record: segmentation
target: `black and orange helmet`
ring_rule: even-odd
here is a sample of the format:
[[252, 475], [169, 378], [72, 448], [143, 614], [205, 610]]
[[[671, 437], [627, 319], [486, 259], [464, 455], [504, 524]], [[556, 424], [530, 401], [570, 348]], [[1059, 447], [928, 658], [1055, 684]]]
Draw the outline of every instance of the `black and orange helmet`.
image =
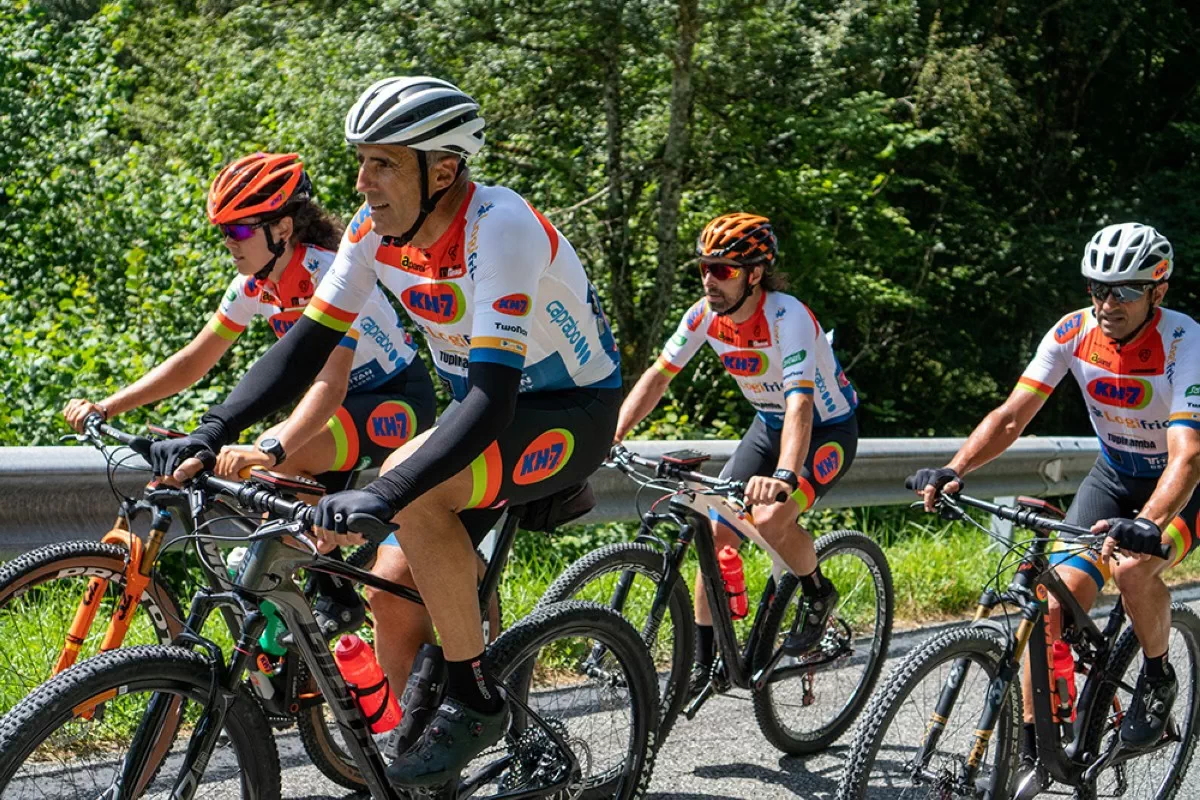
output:
[[706, 225], [697, 240], [696, 255], [702, 258], [717, 258], [728, 259], [746, 266], [762, 265], [769, 268], [777, 257], [777, 241], [768, 218], [746, 213], [736, 212], [717, 217]]
[[210, 187], [207, 204], [208, 217], [212, 224], [226, 224], [255, 215], [270, 217], [284, 210], [287, 206], [309, 198], [312, 194], [312, 186], [297, 153], [275, 154], [259, 152], [235, 160], [222, 169]]

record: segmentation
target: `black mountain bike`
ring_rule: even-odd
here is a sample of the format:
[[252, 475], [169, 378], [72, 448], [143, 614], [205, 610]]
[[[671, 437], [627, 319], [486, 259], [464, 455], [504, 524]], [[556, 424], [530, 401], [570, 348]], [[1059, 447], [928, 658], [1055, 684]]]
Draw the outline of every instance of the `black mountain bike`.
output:
[[[939, 497], [939, 509], [947, 516], [980, 525], [966, 515], [963, 506], [976, 508], [1037, 532], [1036, 537], [1009, 547], [993, 580], [980, 597], [974, 622], [940, 633], [912, 650], [877, 693], [857, 730], [838, 800], [869, 798], [1008, 798], [1013, 795], [1022, 721], [1021, 660], [1028, 650], [1032, 671], [1034, 714], [1039, 760], [1056, 782], [1074, 788], [1076, 797], [1174, 798], [1192, 757], [1200, 699], [1197, 682], [1200, 659], [1200, 617], [1185, 605], [1172, 604], [1170, 657], [1180, 683], [1180, 693], [1163, 737], [1155, 746], [1135, 752], [1122, 748], [1118, 733], [1141, 667], [1140, 646], [1119, 600], [1101, 630], [1085, 612], [1047, 561], [1048, 531], [1058, 531], [1076, 537], [1077, 552], [1101, 544], [1104, 538], [1050, 516], [1044, 502], [1020, 497], [1019, 508], [1000, 506], [961, 495]], [[1055, 595], [1063, 611], [1062, 639], [1072, 645], [1077, 671], [1086, 677], [1077, 695], [1075, 722], [1057, 722], [1052, 700], [1045, 620], [1048, 594]], [[1000, 575], [1015, 565], [1016, 571], [1006, 589], [999, 589]], [[992, 616], [1003, 605], [1004, 618]]]
[[[720, 480], [695, 471], [708, 457], [700, 454], [650, 461], [617, 446], [610, 464], [648, 488], [667, 491], [642, 517], [637, 541], [605, 546], [583, 557], [556, 580], [540, 601], [546, 604], [571, 599], [595, 600], [611, 606], [640, 628], [660, 671], [661, 739], [665, 739], [681, 710], [691, 720], [709, 697], [735, 687], [751, 690], [755, 716], [767, 740], [787, 754], [815, 753], [827, 747], [848, 728], [867, 700], [881, 670], [891, 633], [894, 599], [890, 569], [881, 548], [864, 534], [853, 531], [834, 531], [815, 540], [816, 553], [824, 575], [837, 586], [841, 600], [817, 649], [794, 658], [783, 653], [781, 643], [798, 624], [799, 580], [789, 573], [774, 574], [765, 586], [743, 645], [739, 643], [718, 561], [709, 520], [718, 519], [744, 533], [752, 530], [753, 518], [742, 502], [745, 484]], [[690, 590], [681, 572], [689, 548], [694, 542], [704, 580], [720, 655], [709, 685], [686, 707], [695, 633]], [[653, 469], [655, 478], [639, 473], [637, 466]]]
[[[0, 721], [0, 798], [48, 797], [156, 798], [235, 797], [272, 800], [281, 796], [280, 761], [261, 702], [244, 679], [257, 662], [259, 637], [267, 623], [260, 604], [271, 601], [293, 635], [294, 645], [343, 735], [345, 748], [370, 796], [383, 799], [406, 796], [388, 785], [378, 747], [314, 620], [307, 599], [292, 578], [298, 569], [320, 570], [421, 603], [419, 593], [342, 562], [321, 557], [305, 536], [313, 509], [302, 502], [285, 500], [272, 486], [226, 481], [202, 472], [183, 489], [160, 488], [146, 498], [162, 516], [182, 502], [204, 503], [206, 495], [224, 495], [246, 510], [271, 516], [248, 538], [249, 548], [227, 592], [203, 587], [196, 593], [186, 623], [172, 644], [120, 648], [79, 663], [39, 687]], [[460, 781], [429, 794], [442, 797], [635, 797], [645, 791], [653, 762], [658, 700], [652, 665], [636, 632], [615, 612], [589, 603], [567, 603], [540, 608], [489, 645], [489, 656], [508, 697], [512, 723], [505, 739], [479, 757]], [[480, 587], [481, 605], [495, 593], [523, 508], [511, 509]], [[211, 613], [232, 605], [241, 617], [236, 644], [228, 654], [200, 633]], [[385, 537], [392, 526], [368, 516], [352, 515], [348, 527], [376, 541]], [[101, 425], [101, 431], [145, 453], [150, 443]], [[608, 654], [601, 663], [585, 659], [599, 643]]]

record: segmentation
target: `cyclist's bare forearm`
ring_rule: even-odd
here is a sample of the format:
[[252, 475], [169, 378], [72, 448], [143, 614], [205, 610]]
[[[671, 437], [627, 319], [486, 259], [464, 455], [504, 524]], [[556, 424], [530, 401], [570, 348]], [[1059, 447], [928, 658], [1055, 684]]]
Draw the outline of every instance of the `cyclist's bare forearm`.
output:
[[813, 425], [813, 414], [814, 402], [812, 394], [795, 393], [788, 397], [781, 439], [780, 454], [777, 464], [777, 469], [785, 469], [800, 475], [810, 444]]
[[1040, 409], [1044, 401], [1040, 396], [1016, 388], [1005, 403], [987, 415], [984, 419], [972, 432], [965, 443], [947, 465], [960, 475], [964, 475], [983, 466], [1006, 451], [1020, 436], [1028, 424]]
[[643, 373], [623, 402], [619, 414], [617, 428], [614, 438], [620, 441], [652, 411], [661, 399], [672, 377], [652, 366]]
[[206, 375], [227, 351], [231, 343], [204, 327], [192, 341], [133, 383], [101, 401], [110, 418], [131, 410], [172, 396], [190, 387]]
[[1138, 516], [1150, 520], [1163, 531], [1188, 502], [1200, 481], [1200, 430], [1181, 426], [1172, 426], [1167, 433], [1168, 463], [1152, 495]]
[[311, 387], [275, 435], [287, 453], [296, 453], [323, 429], [346, 397], [350, 373], [353, 365], [354, 351], [343, 346], [335, 349]]

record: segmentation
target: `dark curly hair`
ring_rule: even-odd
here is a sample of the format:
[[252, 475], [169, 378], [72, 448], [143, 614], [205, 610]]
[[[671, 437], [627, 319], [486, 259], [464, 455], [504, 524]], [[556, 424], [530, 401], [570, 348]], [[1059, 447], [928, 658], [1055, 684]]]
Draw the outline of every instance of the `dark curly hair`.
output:
[[301, 243], [314, 245], [332, 251], [338, 250], [345, 226], [339, 218], [319, 205], [313, 199], [307, 198], [288, 208], [284, 216], [291, 216], [293, 220], [293, 240]]

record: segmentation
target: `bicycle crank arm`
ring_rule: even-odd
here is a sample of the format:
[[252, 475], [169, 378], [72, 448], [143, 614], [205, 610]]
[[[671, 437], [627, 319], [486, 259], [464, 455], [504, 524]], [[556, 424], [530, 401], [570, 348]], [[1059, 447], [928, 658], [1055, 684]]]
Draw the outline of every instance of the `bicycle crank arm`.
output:
[[694, 718], [702, 706], [716, 691], [715, 680], [711, 680], [705, 686], [701, 693], [687, 705], [683, 712], [686, 719], [690, 721]]
[[1090, 766], [1082, 773], [1082, 780], [1087, 784], [1093, 783], [1102, 771], [1110, 766], [1124, 750], [1118, 733], [1112, 737], [1103, 754]]

